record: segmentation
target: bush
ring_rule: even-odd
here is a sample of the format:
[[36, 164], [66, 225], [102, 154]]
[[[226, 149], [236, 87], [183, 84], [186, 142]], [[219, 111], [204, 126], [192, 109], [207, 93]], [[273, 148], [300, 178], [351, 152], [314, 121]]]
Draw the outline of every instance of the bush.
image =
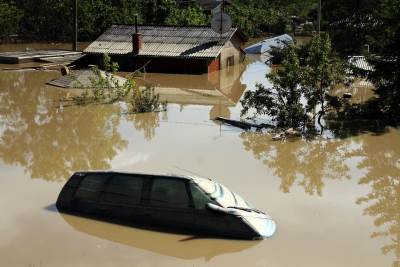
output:
[[114, 75], [118, 69], [118, 64], [112, 63], [109, 56], [105, 53], [104, 58], [105, 75], [97, 66], [92, 68], [93, 76], [89, 78], [89, 85], [85, 85], [81, 84], [77, 81], [76, 87], [84, 89], [83, 93], [77, 96], [72, 96], [61, 100], [74, 105], [84, 105], [96, 103], [99, 104], [111, 104], [120, 101], [125, 101], [128, 105], [128, 113], [137, 113], [159, 111], [166, 108], [166, 103], [159, 103], [159, 94], [155, 94], [154, 89], [151, 85], [147, 85], [143, 91], [137, 86], [135, 81], [132, 76], [128, 76], [127, 80], [122, 84]]

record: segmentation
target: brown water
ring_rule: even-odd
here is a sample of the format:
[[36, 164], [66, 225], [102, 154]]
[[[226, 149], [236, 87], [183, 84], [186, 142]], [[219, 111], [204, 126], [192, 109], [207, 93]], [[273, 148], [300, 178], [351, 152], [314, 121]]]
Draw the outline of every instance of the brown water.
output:
[[[367, 132], [339, 139], [296, 140], [272, 143], [270, 134], [246, 132], [226, 126], [221, 126], [208, 119], [217, 115], [238, 118], [240, 110], [239, 100], [244, 90], [252, 90], [257, 81], [262, 81], [268, 66], [255, 60], [229, 74], [198, 76], [148, 74], [139, 81], [155, 83], [162, 97], [170, 102], [167, 112], [126, 116], [119, 105], [95, 105], [84, 107], [60, 107], [57, 100], [68, 92], [43, 84], [60, 75], [56, 72], [0, 72], [0, 266], [256, 266], [399, 266], [400, 254], [400, 132], [391, 128], [379, 133]], [[81, 169], [110, 169], [134, 171], [169, 172], [186, 174], [190, 172], [214, 178], [240, 194], [256, 207], [269, 213], [277, 222], [278, 230], [272, 238], [261, 241], [243, 241], [203, 238], [189, 235], [158, 232], [111, 224], [57, 213], [54, 203], [67, 177], [73, 172]]]

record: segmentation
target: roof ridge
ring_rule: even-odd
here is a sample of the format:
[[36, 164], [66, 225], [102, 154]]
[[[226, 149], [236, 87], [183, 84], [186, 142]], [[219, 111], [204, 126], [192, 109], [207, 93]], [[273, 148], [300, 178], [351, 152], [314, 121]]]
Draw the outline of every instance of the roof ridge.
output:
[[[203, 28], [212, 29], [210, 25], [188, 25], [182, 26], [176, 25], [158, 24], [137, 24], [137, 26], [152, 27], [160, 27], [179, 28]], [[111, 27], [116, 26], [130, 26], [135, 27], [135, 24], [112, 24]], [[236, 30], [239, 28], [235, 27], [231, 27], [230, 30]]]
[[[214, 31], [208, 26], [178, 26], [168, 25], [164, 26], [158, 25], [140, 25], [138, 31], [142, 33], [143, 39], [143, 46], [139, 53], [139, 56], [152, 56], [175, 57], [186, 58], [190, 57], [203, 58], [213, 58], [217, 57], [225, 44], [231, 39], [234, 34], [238, 32], [238, 28], [233, 28], [221, 35]], [[98, 53], [121, 54], [127, 54], [132, 52], [132, 39], [131, 35], [135, 30], [135, 25], [129, 24], [114, 24], [87, 47], [84, 51], [86, 53]]]

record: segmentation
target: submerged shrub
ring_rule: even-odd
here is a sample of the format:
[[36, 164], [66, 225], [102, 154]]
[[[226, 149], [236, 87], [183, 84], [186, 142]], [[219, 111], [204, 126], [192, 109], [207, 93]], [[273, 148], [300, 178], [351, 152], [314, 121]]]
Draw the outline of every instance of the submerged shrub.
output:
[[155, 111], [160, 111], [160, 107], [161, 105], [159, 99], [159, 94], [155, 94], [155, 89], [154, 87], [150, 85], [146, 85], [145, 89], [140, 91], [139, 87], [132, 91], [132, 97], [128, 100], [129, 106], [129, 112], [134, 113], [139, 113]]
[[128, 104], [128, 113], [140, 113], [145, 112], [160, 111], [161, 107], [165, 110], [166, 103], [159, 103], [159, 95], [154, 93], [154, 87], [148, 85], [142, 90], [138, 87], [132, 75], [128, 76], [125, 82], [123, 82], [114, 75], [112, 75], [118, 71], [118, 64], [111, 62], [110, 58], [106, 53], [104, 56], [104, 64], [105, 72], [100, 70], [97, 66], [92, 67], [91, 71], [93, 75], [89, 76], [89, 81], [87, 85], [83, 84], [75, 78], [75, 87], [85, 90], [84, 92], [76, 96], [71, 96], [61, 100], [64, 102], [68, 102], [74, 105], [84, 105], [96, 103], [99, 104], [111, 104], [116, 102], [123, 101]]

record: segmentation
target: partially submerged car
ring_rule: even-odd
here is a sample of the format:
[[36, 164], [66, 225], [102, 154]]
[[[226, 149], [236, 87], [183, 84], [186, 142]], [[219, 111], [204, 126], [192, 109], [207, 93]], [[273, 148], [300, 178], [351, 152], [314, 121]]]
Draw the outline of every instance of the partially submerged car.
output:
[[202, 232], [207, 234], [227, 236], [232, 238], [259, 239], [272, 236], [276, 229], [276, 225], [272, 218], [264, 213], [251, 207], [244, 199], [224, 186], [210, 179], [188, 176], [132, 173], [114, 172], [76, 172], [68, 181], [63, 188], [57, 200], [56, 206], [61, 211], [124, 221], [130, 223], [149, 224]]

